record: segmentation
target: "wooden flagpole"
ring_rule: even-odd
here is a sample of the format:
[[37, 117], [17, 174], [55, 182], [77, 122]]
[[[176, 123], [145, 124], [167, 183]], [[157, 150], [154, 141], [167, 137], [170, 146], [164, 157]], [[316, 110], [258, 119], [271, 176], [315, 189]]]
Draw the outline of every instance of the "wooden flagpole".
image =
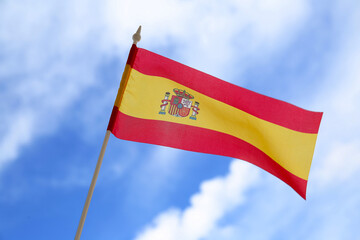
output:
[[[91, 183], [89, 189], [88, 193], [83, 209], [82, 213], [77, 230], [75, 237], [75, 240], [80, 240], [81, 235], [84, 224], [88, 210], [94, 190], [99, 173], [103, 159], [108, 141], [110, 136], [110, 130], [107, 130], [105, 136], [101, 149], [96, 166]], [[141, 27], [140, 25], [138, 29], [136, 32], [133, 36], [132, 38], [135, 45], [140, 41], [141, 37], [140, 32], [141, 34]]]

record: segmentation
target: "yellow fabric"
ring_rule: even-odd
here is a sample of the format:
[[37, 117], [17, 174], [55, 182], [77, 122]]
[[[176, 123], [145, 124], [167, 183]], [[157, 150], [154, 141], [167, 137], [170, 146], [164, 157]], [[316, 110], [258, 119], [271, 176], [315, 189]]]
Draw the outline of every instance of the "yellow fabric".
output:
[[[261, 150], [286, 169], [295, 175], [307, 181], [314, 150], [317, 134], [301, 133], [272, 123], [258, 118], [245, 112], [195, 91], [168, 79], [160, 77], [145, 75], [131, 68], [130, 74], [121, 102], [120, 111], [130, 116], [145, 119], [157, 120], [183, 124], [213, 130], [231, 135], [243, 140], [251, 144]], [[199, 102], [199, 114], [196, 116], [197, 120], [188, 119], [192, 112], [186, 117], [174, 117], [167, 112], [170, 104], [166, 105], [166, 115], [159, 114], [161, 102], [164, 98], [166, 92], [170, 92], [170, 100], [172, 95], [174, 95], [173, 88], [184, 90], [194, 96], [193, 105], [195, 101]]]
[[130, 65], [126, 64], [122, 77], [120, 84], [120, 86], [118, 90], [118, 92], [114, 105], [118, 107], [119, 106], [121, 101], [122, 101], [123, 93], [128, 81], [132, 68], [131, 69]]

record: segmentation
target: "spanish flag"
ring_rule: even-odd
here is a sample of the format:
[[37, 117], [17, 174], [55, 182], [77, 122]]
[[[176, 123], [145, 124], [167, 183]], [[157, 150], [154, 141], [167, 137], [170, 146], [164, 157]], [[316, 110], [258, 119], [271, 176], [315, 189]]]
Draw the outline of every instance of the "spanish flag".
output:
[[279, 178], [290, 186], [305, 199], [307, 182], [322, 114], [321, 112], [308, 111], [285, 102], [259, 94], [224, 81], [149, 51], [133, 45], [131, 49], [109, 123], [108, 128], [115, 136], [121, 139], [171, 147], [185, 150], [231, 157], [247, 161], [263, 169]]

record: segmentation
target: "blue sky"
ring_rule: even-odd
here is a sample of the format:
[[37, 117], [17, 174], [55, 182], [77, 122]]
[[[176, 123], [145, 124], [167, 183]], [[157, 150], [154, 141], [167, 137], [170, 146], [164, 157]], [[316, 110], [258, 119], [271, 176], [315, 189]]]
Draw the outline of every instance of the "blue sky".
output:
[[82, 239], [185, 240], [294, 239], [357, 239], [360, 222], [360, 129], [359, 125], [360, 83], [360, 2], [356, 0], [334, 0], [326, 1], [296, 0], [186, 1], [182, 0], [94, 1], [28, 1], [0, 1], [0, 239], [74, 239], [76, 230], [131, 43], [131, 37], [139, 25], [143, 25], [142, 38], [138, 46], [163, 55], [228, 81], [266, 95], [286, 101], [307, 109], [324, 113], [309, 179], [307, 202], [298, 196], [290, 187], [266, 172], [240, 160], [124, 141], [111, 136], [82, 234]]

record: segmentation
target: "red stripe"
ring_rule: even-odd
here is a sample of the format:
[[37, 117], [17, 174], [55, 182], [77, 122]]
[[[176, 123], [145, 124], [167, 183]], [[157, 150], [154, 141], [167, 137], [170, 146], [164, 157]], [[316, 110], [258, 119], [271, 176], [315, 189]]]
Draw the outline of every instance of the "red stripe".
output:
[[318, 133], [320, 122], [322, 117], [322, 113], [309, 111], [288, 103], [260, 94], [254, 92], [227, 82], [172, 60], [144, 49], [139, 48], [137, 52], [136, 59], [132, 67], [142, 73], [148, 75], [158, 76], [170, 79], [210, 97], [242, 110], [250, 114], [262, 119], [285, 127], [294, 130], [307, 133]]
[[118, 108], [114, 106], [111, 114], [111, 117], [110, 117], [108, 125], [107, 130], [111, 130], [111, 132], [113, 128], [114, 129], [117, 117], [119, 110]]
[[282, 167], [259, 149], [242, 140], [230, 135], [206, 129], [163, 121], [141, 119], [129, 116], [120, 112], [114, 106], [110, 122], [115, 124], [110, 124], [108, 129], [117, 137], [121, 139], [166, 146], [191, 151], [225, 156], [242, 159], [251, 163], [269, 172], [282, 180], [293, 188], [293, 189], [306, 200], [306, 191], [307, 181], [296, 176]]
[[172, 111], [173, 107], [173, 105], [170, 105], [169, 114], [173, 115]]
[[172, 105], [171, 104], [169, 113], [172, 115], [174, 115], [174, 105]]
[[127, 61], [127, 64], [131, 66], [132, 68], [137, 54], [138, 50], [137, 46], [134, 44], [133, 44], [130, 50]]

